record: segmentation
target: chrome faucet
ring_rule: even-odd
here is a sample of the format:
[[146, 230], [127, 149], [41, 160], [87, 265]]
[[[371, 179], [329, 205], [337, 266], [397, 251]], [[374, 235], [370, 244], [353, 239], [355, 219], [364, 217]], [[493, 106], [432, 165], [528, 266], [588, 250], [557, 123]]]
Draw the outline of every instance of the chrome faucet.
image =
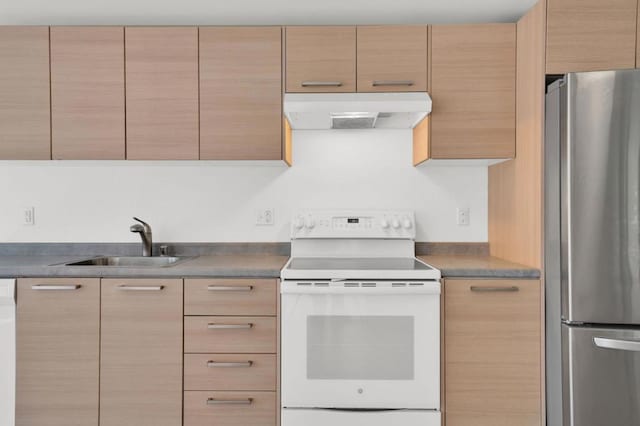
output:
[[152, 256], [152, 231], [151, 226], [147, 223], [136, 217], [132, 217], [135, 221], [140, 222], [130, 226], [130, 231], [134, 233], [139, 233], [141, 237], [142, 241], [142, 257], [148, 257]]

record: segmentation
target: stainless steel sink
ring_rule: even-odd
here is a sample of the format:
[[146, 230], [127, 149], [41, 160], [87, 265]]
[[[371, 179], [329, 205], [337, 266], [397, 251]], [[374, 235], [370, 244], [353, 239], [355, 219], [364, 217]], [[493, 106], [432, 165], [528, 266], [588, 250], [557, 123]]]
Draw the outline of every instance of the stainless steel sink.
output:
[[174, 266], [185, 261], [194, 258], [192, 257], [170, 257], [166, 256], [156, 257], [128, 256], [102, 256], [64, 264], [67, 266], [101, 266], [124, 267], [167, 267]]

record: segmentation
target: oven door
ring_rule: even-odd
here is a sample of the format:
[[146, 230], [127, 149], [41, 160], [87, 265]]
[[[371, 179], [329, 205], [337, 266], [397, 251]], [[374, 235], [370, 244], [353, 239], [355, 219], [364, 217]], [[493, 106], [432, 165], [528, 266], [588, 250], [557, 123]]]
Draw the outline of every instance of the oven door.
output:
[[425, 409], [440, 410], [440, 283], [432, 281], [410, 283], [372, 282], [363, 283], [335, 282], [318, 284], [286, 281], [281, 284], [282, 302], [281, 322], [282, 344], [282, 406], [286, 408], [320, 407], [327, 408]]

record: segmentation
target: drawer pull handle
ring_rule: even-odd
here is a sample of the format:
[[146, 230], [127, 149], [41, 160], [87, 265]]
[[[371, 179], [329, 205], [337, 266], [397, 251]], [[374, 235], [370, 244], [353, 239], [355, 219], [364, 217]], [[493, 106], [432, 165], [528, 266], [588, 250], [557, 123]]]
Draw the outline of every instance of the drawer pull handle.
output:
[[157, 286], [134, 286], [124, 285], [120, 285], [119, 284], [118, 289], [125, 291], [160, 291], [164, 289], [164, 286], [161, 285]]
[[225, 362], [213, 361], [211, 360], [207, 362], [207, 367], [212, 368], [237, 368], [250, 367], [253, 365], [253, 361], [239, 362]]
[[208, 398], [206, 403], [208, 404], [206, 405], [248, 405], [252, 404], [253, 400], [253, 398], [241, 399], [224, 399]]
[[373, 87], [384, 86], [413, 86], [414, 82], [410, 80], [375, 80], [371, 83]]
[[207, 287], [208, 292], [209, 291], [234, 292], [248, 292], [253, 290], [253, 286], [250, 285], [246, 286], [221, 286], [211, 285]]
[[31, 289], [37, 291], [64, 291], [77, 290], [81, 288], [83, 286], [79, 285], [45, 285], [39, 284], [37, 285], [33, 285], [32, 284]]
[[630, 340], [611, 339], [607, 338], [598, 337], [594, 337], [593, 340], [595, 345], [600, 348], [618, 350], [634, 352], [640, 352], [640, 341]]
[[474, 292], [517, 292], [519, 291], [519, 287], [515, 286], [503, 287], [486, 287], [476, 286], [472, 286], [471, 285], [470, 290]]
[[225, 324], [213, 323], [209, 323], [208, 325], [208, 329], [250, 329], [254, 326], [253, 325], [252, 323], [240, 324]]
[[301, 84], [302, 87], [338, 87], [342, 86], [342, 82], [338, 81], [303, 81]]

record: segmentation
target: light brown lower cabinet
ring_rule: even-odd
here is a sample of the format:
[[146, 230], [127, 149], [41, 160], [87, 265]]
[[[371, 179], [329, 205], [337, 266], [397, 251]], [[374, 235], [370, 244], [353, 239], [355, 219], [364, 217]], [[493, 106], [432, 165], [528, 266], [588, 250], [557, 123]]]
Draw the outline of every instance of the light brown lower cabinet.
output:
[[99, 386], [100, 279], [61, 279], [18, 279], [17, 302], [17, 365], [16, 426], [98, 426]]
[[541, 289], [539, 280], [474, 280], [446, 279], [444, 286], [445, 310], [444, 314], [445, 374], [445, 418], [447, 426], [541, 426]]
[[183, 299], [183, 281], [178, 279], [103, 279], [102, 286], [100, 384], [100, 426], [181, 426], [182, 413]]
[[184, 426], [276, 426], [276, 418], [277, 400], [275, 392], [258, 392], [254, 391], [238, 392], [186, 391], [184, 398], [185, 411], [184, 420]]

